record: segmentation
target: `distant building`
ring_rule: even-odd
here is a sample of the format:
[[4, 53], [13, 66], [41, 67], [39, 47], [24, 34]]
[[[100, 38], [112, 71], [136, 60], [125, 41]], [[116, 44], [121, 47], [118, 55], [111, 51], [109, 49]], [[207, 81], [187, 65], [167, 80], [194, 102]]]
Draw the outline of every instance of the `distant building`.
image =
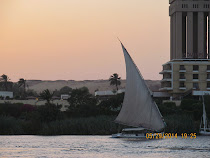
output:
[[121, 89], [119, 90], [115, 93], [112, 91], [96, 91], [95, 93], [95, 97], [97, 97], [101, 100], [105, 100], [110, 98], [115, 95], [118, 94], [125, 92], [125, 89]]
[[5, 99], [9, 97], [9, 98], [13, 98], [13, 92], [5, 91], [0, 91], [0, 97], [4, 97], [2, 98]]
[[159, 73], [163, 75], [161, 83], [161, 91], [167, 92], [174, 98], [181, 98], [191, 93], [194, 94], [193, 91], [200, 91], [200, 94], [205, 91], [210, 91], [210, 27], [210, 0], [169, 0], [170, 5], [169, 9], [170, 21], [170, 61], [164, 64], [163, 65], [163, 70]]
[[70, 95], [68, 94], [62, 94], [61, 96], [61, 100], [68, 100], [70, 97]]
[[60, 100], [62, 98], [55, 96], [54, 97], [53, 95], [52, 100]]
[[157, 98], [166, 99], [170, 99], [170, 97], [171, 97], [169, 93], [165, 92], [155, 91], [157, 92], [152, 92], [152, 94], [153, 98]]
[[33, 96], [30, 96], [26, 97], [26, 100], [38, 100], [38, 98]]

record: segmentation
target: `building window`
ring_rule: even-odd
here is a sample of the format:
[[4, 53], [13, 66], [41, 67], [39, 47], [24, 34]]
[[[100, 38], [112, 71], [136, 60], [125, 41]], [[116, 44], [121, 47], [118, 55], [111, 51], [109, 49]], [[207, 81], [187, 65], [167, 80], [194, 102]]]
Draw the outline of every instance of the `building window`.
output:
[[210, 88], [210, 82], [207, 82], [207, 88]]
[[195, 82], [194, 84], [193, 82], [193, 89], [199, 89], [199, 84]]
[[193, 4], [193, 8], [198, 8], [198, 4]]
[[207, 70], [210, 70], [210, 65], [207, 65]]
[[209, 8], [209, 4], [204, 4], [204, 8]]
[[182, 8], [188, 8], [188, 4], [182, 4]]
[[180, 79], [185, 79], [185, 74], [184, 73], [180, 73]]
[[198, 71], [199, 70], [199, 66], [197, 65], [193, 65], [193, 71]]
[[167, 73], [168, 74], [163, 74], [163, 79], [171, 79], [171, 74]]
[[185, 66], [184, 65], [180, 65], [180, 70], [185, 70]]
[[199, 79], [198, 74], [193, 74], [193, 79]]
[[163, 66], [163, 70], [171, 70], [171, 66], [172, 65], [168, 64]]
[[185, 83], [184, 82], [180, 82], [180, 86], [181, 88], [185, 87]]
[[210, 79], [210, 74], [207, 74], [207, 79]]

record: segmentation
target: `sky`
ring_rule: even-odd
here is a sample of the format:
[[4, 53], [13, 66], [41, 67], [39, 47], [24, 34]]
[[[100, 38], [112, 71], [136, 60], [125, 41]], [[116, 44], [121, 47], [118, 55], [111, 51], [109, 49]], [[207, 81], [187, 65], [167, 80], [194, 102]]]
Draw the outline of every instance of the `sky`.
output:
[[117, 37], [119, 37], [135, 62], [139, 69], [145, 79], [156, 80], [160, 80], [162, 76], [158, 73], [162, 70], [162, 64], [169, 61], [170, 49], [170, 20], [168, 10], [169, 5], [167, 0], [0, 0], [0, 68], [1, 66], [0, 74], [7, 74], [13, 82], [23, 78], [27, 80], [33, 79], [50, 80], [85, 80], [108, 79], [112, 73], [117, 73], [124, 79], [126, 78], [125, 63], [122, 49]]

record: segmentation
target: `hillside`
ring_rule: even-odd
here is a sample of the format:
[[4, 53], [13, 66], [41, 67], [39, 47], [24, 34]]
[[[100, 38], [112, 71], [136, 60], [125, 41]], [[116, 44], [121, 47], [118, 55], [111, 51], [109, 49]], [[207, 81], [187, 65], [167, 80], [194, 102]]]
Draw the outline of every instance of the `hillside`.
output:
[[[108, 80], [86, 80], [82, 81], [66, 80], [47, 81], [43, 80], [29, 80], [28, 79], [27, 84], [29, 87], [29, 89], [32, 89], [38, 92], [40, 92], [46, 89], [53, 91], [56, 89], [58, 90], [63, 87], [66, 86], [68, 86], [74, 89], [77, 88], [83, 87], [84, 86], [88, 88], [90, 92], [90, 93], [94, 94], [95, 90], [101, 90], [99, 91], [108, 90], [112, 90], [116, 88], [114, 86], [110, 86], [110, 84]], [[160, 81], [156, 80], [146, 80], [146, 82], [149, 87], [152, 91], [158, 91], [160, 87]], [[119, 89], [121, 89], [125, 88], [126, 82], [127, 81], [123, 80], [121, 82], [121, 86], [119, 86]]]

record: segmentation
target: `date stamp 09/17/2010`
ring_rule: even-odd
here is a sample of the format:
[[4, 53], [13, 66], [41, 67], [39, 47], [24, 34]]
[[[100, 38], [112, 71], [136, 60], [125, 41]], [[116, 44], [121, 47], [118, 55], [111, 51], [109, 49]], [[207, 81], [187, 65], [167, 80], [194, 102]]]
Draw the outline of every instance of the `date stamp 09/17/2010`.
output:
[[[176, 133], [146, 133], [146, 138], [149, 139], [168, 139], [177, 138], [178, 136], [178, 134]], [[186, 133], [182, 133], [181, 136], [181, 138], [185, 139], [189, 138], [192, 139], [196, 139], [196, 133], [192, 133], [188, 134]]]

